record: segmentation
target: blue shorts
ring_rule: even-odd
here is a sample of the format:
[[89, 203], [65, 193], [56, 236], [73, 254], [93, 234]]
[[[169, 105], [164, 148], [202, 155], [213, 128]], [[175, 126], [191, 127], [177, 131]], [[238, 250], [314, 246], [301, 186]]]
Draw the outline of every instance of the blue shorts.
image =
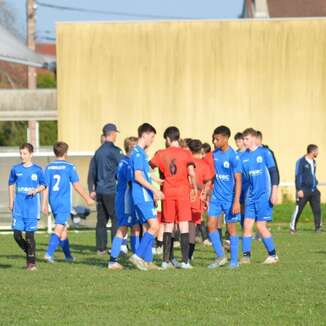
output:
[[68, 221], [71, 215], [70, 211], [68, 214], [68, 212], [64, 213], [54, 213], [53, 211], [53, 215], [55, 220], [55, 224], [61, 225], [65, 225], [68, 224]]
[[13, 216], [12, 223], [12, 228], [13, 230], [29, 232], [33, 232], [37, 231], [37, 225], [38, 223], [37, 218], [33, 219], [29, 218], [24, 218], [20, 216]]
[[125, 214], [127, 213], [117, 211], [116, 213], [117, 215], [117, 223], [119, 227], [125, 226], [130, 227], [131, 227], [140, 223], [137, 217], [135, 210], [131, 213], [129, 214]]
[[140, 224], [146, 224], [148, 220], [153, 218], [157, 218], [157, 215], [156, 210], [152, 201], [148, 202], [147, 202], [135, 204], [136, 215], [138, 220]]
[[247, 202], [245, 206], [245, 218], [254, 219], [256, 220], [254, 221], [268, 221], [266, 222], [272, 221], [272, 214], [273, 206], [270, 202], [269, 200], [263, 199], [265, 200], [261, 200], [254, 202]]
[[223, 202], [225, 203], [215, 201], [211, 201], [209, 202], [208, 211], [208, 216], [210, 217], [214, 217], [219, 218], [222, 213], [224, 213], [225, 217], [225, 222], [228, 223], [236, 223], [240, 221], [241, 219], [241, 215], [239, 214], [233, 215], [232, 210], [233, 203], [227, 202]]

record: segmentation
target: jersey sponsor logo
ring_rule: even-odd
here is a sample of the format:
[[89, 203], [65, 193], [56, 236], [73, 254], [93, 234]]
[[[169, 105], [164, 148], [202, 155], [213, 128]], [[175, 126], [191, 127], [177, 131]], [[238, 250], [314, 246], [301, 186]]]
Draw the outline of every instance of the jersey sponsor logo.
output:
[[32, 190], [34, 189], [31, 187], [17, 187], [16, 190], [17, 193], [27, 193]]
[[230, 179], [229, 175], [217, 174], [216, 175], [216, 179], [220, 180], [221, 181], [229, 181]]
[[258, 164], [259, 163], [262, 163], [263, 161], [263, 160], [262, 156], [258, 156], [256, 160]]
[[16, 173], [17, 178], [18, 177], [23, 175], [23, 173]]
[[32, 174], [31, 177], [31, 178], [33, 181], [37, 181], [38, 178], [36, 174]]
[[249, 159], [245, 159], [244, 158], [243, 163], [249, 162]]
[[254, 177], [262, 174], [264, 172], [260, 169], [258, 170], [253, 170], [249, 171], [249, 175]]
[[223, 164], [224, 168], [229, 168], [230, 167], [230, 163], [227, 161], [226, 160]]

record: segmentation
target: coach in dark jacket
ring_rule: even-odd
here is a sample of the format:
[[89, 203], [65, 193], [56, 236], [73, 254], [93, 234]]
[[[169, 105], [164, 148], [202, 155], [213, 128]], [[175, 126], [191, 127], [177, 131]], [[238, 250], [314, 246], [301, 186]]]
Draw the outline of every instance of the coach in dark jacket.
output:
[[[99, 254], [103, 254], [106, 253], [107, 245], [107, 231], [106, 226], [110, 218], [112, 226], [111, 237], [112, 241], [117, 229], [115, 210], [116, 176], [117, 168], [123, 155], [121, 149], [114, 145], [118, 132], [116, 125], [110, 123], [103, 126], [103, 144], [99, 147], [91, 161], [89, 175], [89, 184], [91, 180], [94, 184], [94, 190], [96, 194], [97, 208], [96, 240], [96, 247]], [[94, 198], [94, 192], [91, 192], [91, 193]]]
[[315, 231], [317, 232], [320, 231], [321, 221], [321, 208], [320, 199], [321, 195], [319, 190], [317, 188], [318, 182], [316, 176], [316, 159], [318, 155], [318, 149], [317, 145], [310, 144], [307, 148], [307, 153], [297, 161], [296, 166], [295, 183], [297, 196], [296, 203], [296, 207], [291, 219], [290, 228], [291, 233], [295, 233], [298, 221], [303, 210], [307, 202], [309, 202], [314, 216]]

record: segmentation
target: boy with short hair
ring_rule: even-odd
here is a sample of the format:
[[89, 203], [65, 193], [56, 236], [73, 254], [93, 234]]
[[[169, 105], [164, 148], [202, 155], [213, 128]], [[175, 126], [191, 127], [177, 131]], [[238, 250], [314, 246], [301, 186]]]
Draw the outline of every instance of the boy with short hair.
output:
[[172, 267], [171, 261], [173, 257], [171, 256], [172, 242], [172, 234], [174, 230], [175, 223], [179, 224], [182, 257], [182, 261], [179, 267], [185, 269], [191, 269], [192, 267], [189, 262], [189, 221], [191, 221], [191, 212], [190, 195], [191, 197], [189, 177], [193, 186], [194, 196], [197, 196], [197, 187], [195, 179], [195, 175], [193, 159], [190, 151], [180, 147], [179, 141], [180, 139], [180, 133], [177, 127], [171, 126], [166, 129], [163, 136], [166, 143], [166, 149], [158, 150], [150, 162], [152, 168], [158, 167], [164, 176], [163, 191], [165, 198], [163, 205], [164, 218], [163, 251], [163, 259], [162, 268], [164, 269]]
[[202, 145], [201, 141], [197, 139], [193, 139], [189, 144], [189, 148], [192, 153], [193, 157], [193, 161], [196, 167], [195, 170], [196, 180], [197, 184], [198, 194], [194, 201], [191, 202], [191, 207], [192, 219], [189, 225], [189, 260], [192, 260], [192, 257], [195, 250], [195, 244], [196, 232], [197, 226], [201, 225], [202, 216], [206, 209], [205, 201], [210, 191], [211, 181], [213, 177], [211, 170], [207, 163], [203, 160], [202, 149]]
[[119, 164], [117, 174], [117, 191], [115, 201], [115, 209], [117, 217], [118, 229], [116, 234], [113, 239], [110, 257], [108, 265], [108, 268], [112, 270], [120, 270], [124, 268], [118, 261], [122, 245], [128, 231], [128, 227], [131, 227], [131, 235], [130, 239], [132, 252], [135, 254], [139, 244], [140, 226], [137, 218], [131, 193], [132, 172], [130, 162], [130, 156], [134, 147], [136, 146], [138, 139], [135, 137], [127, 137], [124, 142], [124, 147], [126, 155], [123, 157]]
[[207, 267], [213, 269], [225, 265], [227, 262], [221, 242], [220, 235], [217, 230], [222, 213], [224, 213], [227, 226], [227, 230], [230, 236], [230, 251], [231, 253], [230, 268], [234, 268], [238, 267], [238, 238], [236, 228], [236, 223], [240, 221], [240, 204], [241, 182], [241, 166], [239, 157], [233, 149], [228, 143], [231, 133], [230, 129], [225, 126], [218, 126], [213, 133], [213, 141], [216, 148], [212, 155], [214, 164], [213, 168], [215, 174], [213, 191], [210, 199], [208, 211], [208, 224], [209, 236], [216, 255], [215, 261]]
[[147, 155], [145, 150], [149, 148], [152, 144], [156, 135], [156, 131], [154, 127], [148, 123], [145, 123], [138, 127], [138, 142], [133, 150], [130, 158], [130, 162], [132, 173], [132, 198], [134, 203], [137, 216], [140, 222], [143, 226], [144, 232], [141, 240], [135, 254], [130, 257], [130, 262], [139, 269], [143, 271], [152, 270], [157, 270], [158, 268], [153, 262], [152, 249], [154, 241], [159, 229], [159, 225], [155, 208], [155, 200], [162, 200], [164, 197], [163, 193], [153, 185], [153, 183], [150, 172], [150, 168]]
[[[39, 195], [46, 188], [46, 184], [42, 168], [32, 162], [33, 150], [33, 146], [28, 143], [24, 143], [19, 147], [21, 163], [12, 167], [9, 177], [9, 207], [12, 213], [13, 222], [12, 226], [14, 233], [14, 238], [18, 245], [26, 254], [27, 270], [33, 271], [36, 270], [36, 261], [35, 256], [36, 246], [34, 234], [37, 229], [37, 225], [40, 212], [40, 199]], [[23, 238], [22, 232], [25, 232], [25, 238]]]
[[262, 238], [262, 240], [268, 253], [268, 256], [263, 264], [274, 264], [279, 261], [271, 234], [267, 227], [267, 222], [272, 221], [272, 215], [273, 207], [277, 202], [278, 174], [274, 159], [273, 158], [271, 152], [262, 147], [257, 145], [257, 132], [252, 128], [248, 128], [243, 133], [244, 139], [244, 143], [247, 149], [245, 153], [241, 156], [242, 167], [244, 176], [248, 180], [249, 185], [245, 200], [244, 226], [242, 252], [243, 250], [243, 256], [240, 263], [247, 264], [251, 263], [251, 252], [252, 232], [253, 226], [256, 222], [256, 227]]
[[45, 170], [45, 177], [48, 187], [44, 193], [43, 202], [43, 213], [47, 215], [49, 214], [48, 206], [50, 205], [55, 221], [55, 228], [50, 238], [47, 251], [44, 257], [45, 260], [50, 263], [54, 263], [53, 255], [58, 245], [61, 246], [65, 256], [65, 260], [69, 262], [74, 261], [74, 257], [72, 257], [67, 233], [67, 229], [68, 219], [70, 218], [72, 207], [72, 195], [71, 186], [76, 190], [88, 205], [95, 203], [92, 199], [82, 187], [79, 181], [79, 177], [75, 166], [67, 161], [68, 144], [60, 141], [53, 144], [53, 149], [56, 159], [48, 165]]

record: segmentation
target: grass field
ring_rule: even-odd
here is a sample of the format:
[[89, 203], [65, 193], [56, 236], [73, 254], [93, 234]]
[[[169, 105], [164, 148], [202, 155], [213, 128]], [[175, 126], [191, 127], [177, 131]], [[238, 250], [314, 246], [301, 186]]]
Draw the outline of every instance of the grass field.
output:
[[[57, 263], [52, 265], [46, 264], [39, 259], [37, 272], [28, 272], [23, 269], [25, 259], [10, 235], [0, 234], [0, 325], [118, 325], [260, 325], [264, 324], [277, 325], [326, 325], [326, 232], [315, 234], [312, 225], [307, 223], [300, 226], [300, 232], [294, 236], [289, 235], [287, 225], [275, 223], [272, 227], [281, 263], [274, 266], [267, 266], [260, 264], [266, 256], [262, 243], [258, 241], [253, 242], [253, 265], [241, 266], [237, 271], [224, 268], [217, 270], [208, 270], [207, 266], [214, 257], [212, 249], [199, 244], [193, 264], [195, 268], [189, 272], [180, 270], [141, 272], [134, 269], [129, 265], [125, 271], [113, 272], [106, 269], [107, 257], [100, 257], [95, 254], [94, 245], [95, 232], [88, 231], [71, 234], [72, 251], [77, 260], [73, 265], [65, 263], [61, 252], [56, 253]], [[48, 234], [37, 234], [38, 258], [42, 257], [47, 246]], [[285, 205], [278, 208], [275, 220], [282, 220], [281, 215], [291, 209]], [[307, 220], [311, 219], [307, 210]]]

